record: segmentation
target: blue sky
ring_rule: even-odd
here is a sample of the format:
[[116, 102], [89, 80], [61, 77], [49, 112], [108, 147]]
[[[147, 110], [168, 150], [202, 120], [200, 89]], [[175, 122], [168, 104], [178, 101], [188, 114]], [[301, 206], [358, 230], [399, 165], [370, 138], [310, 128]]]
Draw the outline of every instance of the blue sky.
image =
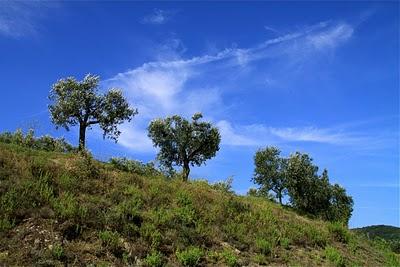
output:
[[253, 185], [250, 181], [253, 171], [253, 155], [257, 149], [269, 145], [281, 147], [284, 157], [295, 151], [308, 152], [320, 167], [328, 169], [331, 181], [342, 184], [353, 197], [356, 205], [349, 225], [353, 227], [375, 224], [388, 224], [400, 226], [399, 215], [399, 4], [395, 2], [336, 2], [185, 2], [4, 2], [0, 3], [0, 49], [1, 131], [34, 127], [38, 133], [65, 137], [76, 145], [77, 131], [56, 130], [51, 124], [47, 110], [47, 98], [51, 85], [61, 77], [74, 76], [80, 79], [87, 73], [99, 74], [102, 79], [102, 90], [118, 86], [140, 113], [131, 122], [121, 126], [122, 134], [117, 144], [103, 139], [100, 131], [95, 128], [88, 133], [88, 147], [101, 159], [119, 155], [147, 161], [154, 159], [156, 152], [147, 136], [146, 127], [151, 119], [177, 113], [188, 117], [199, 110], [221, 130], [222, 146], [216, 157], [203, 166], [192, 170], [192, 176], [215, 182], [234, 175], [234, 189], [243, 195]]

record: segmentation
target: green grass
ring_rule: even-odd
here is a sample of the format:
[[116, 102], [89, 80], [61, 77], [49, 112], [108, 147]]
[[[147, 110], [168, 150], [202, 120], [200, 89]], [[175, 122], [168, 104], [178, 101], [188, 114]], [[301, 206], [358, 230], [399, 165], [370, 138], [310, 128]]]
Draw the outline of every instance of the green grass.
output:
[[386, 244], [375, 242], [349, 232], [346, 226], [311, 219], [297, 214], [287, 207], [283, 207], [262, 197], [239, 196], [230, 191], [202, 180], [184, 182], [164, 176], [151, 165], [127, 160], [110, 163], [98, 162], [88, 154], [73, 154], [39, 151], [12, 144], [0, 144], [0, 265], [11, 266], [53, 265], [104, 266], [144, 265], [151, 266], [201, 266], [284, 265], [314, 266], [328, 263], [334, 265], [396, 265], [399, 261], [399, 256], [389, 250]]

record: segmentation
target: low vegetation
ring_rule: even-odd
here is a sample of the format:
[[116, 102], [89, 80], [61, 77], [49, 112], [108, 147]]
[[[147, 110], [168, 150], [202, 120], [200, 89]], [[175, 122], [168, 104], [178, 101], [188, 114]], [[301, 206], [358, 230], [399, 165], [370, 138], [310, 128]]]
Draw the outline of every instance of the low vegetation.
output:
[[97, 161], [87, 152], [68, 152], [64, 150], [39, 149], [20, 141], [2, 141], [0, 145], [0, 266], [55, 266], [68, 264], [72, 266], [239, 266], [275, 265], [389, 266], [399, 266], [399, 255], [390, 250], [386, 243], [376, 242], [348, 231], [346, 224], [326, 222], [317, 218], [300, 215], [290, 207], [285, 207], [256, 194], [241, 196], [234, 194], [230, 187], [231, 179], [213, 185], [204, 180], [183, 181], [178, 174], [167, 176], [152, 165], [126, 159], [113, 159], [106, 163]]

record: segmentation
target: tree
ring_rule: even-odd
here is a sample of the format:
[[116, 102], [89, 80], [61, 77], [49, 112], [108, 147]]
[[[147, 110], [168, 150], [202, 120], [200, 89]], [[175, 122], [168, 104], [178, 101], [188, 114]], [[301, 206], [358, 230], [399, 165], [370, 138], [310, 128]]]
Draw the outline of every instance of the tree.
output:
[[158, 158], [163, 165], [171, 169], [173, 165], [183, 166], [183, 179], [187, 181], [190, 171], [190, 167], [195, 165], [200, 166], [207, 160], [215, 156], [219, 148], [221, 138], [218, 129], [213, 127], [211, 123], [198, 121], [202, 118], [202, 113], [197, 113], [193, 115], [191, 122], [177, 115], [163, 119], [157, 119], [151, 122], [148, 128], [148, 135], [152, 140], [154, 145], [160, 148]]
[[280, 150], [275, 147], [266, 147], [265, 149], [261, 149], [257, 151], [254, 157], [255, 168], [254, 173], [252, 180], [261, 187], [259, 190], [266, 193], [270, 191], [273, 191], [280, 204], [282, 204], [282, 198], [286, 193], [287, 182], [286, 179], [286, 173], [287, 159], [280, 157]]
[[318, 216], [325, 220], [334, 221], [338, 221], [348, 223], [353, 209], [353, 201], [351, 197], [347, 195], [345, 189], [336, 184], [332, 185], [330, 184], [327, 170], [324, 170], [321, 175], [318, 175], [318, 167], [312, 163], [312, 158], [308, 155], [297, 152], [288, 158], [287, 172], [287, 179], [288, 193], [290, 197], [290, 201], [293, 206], [300, 211]]
[[330, 204], [328, 215], [326, 219], [332, 221], [339, 221], [343, 222], [347, 224], [351, 216], [353, 209], [353, 205], [354, 203], [352, 197], [347, 195], [345, 189], [336, 184], [330, 186], [330, 192], [331, 196], [329, 200]]
[[312, 199], [314, 196], [317, 184], [315, 180], [317, 176], [318, 167], [312, 163], [312, 158], [308, 154], [304, 154], [297, 152], [291, 155], [288, 159], [287, 168], [287, 179], [288, 193], [290, 197], [290, 201], [293, 206], [300, 211], [309, 213], [313, 213], [313, 203]]
[[77, 81], [74, 77], [70, 77], [57, 81], [52, 87], [49, 98], [52, 102], [49, 106], [52, 121], [57, 127], [63, 127], [69, 132], [69, 127], [79, 125], [79, 150], [85, 149], [86, 130], [97, 123], [103, 131], [103, 138], [107, 137], [116, 141], [121, 132], [118, 130], [117, 126], [125, 121], [129, 121], [138, 113], [136, 109], [131, 108], [122, 94], [121, 90], [115, 89], [110, 89], [107, 93], [103, 94], [98, 92], [98, 88], [100, 80], [99, 76], [87, 74], [82, 81]]

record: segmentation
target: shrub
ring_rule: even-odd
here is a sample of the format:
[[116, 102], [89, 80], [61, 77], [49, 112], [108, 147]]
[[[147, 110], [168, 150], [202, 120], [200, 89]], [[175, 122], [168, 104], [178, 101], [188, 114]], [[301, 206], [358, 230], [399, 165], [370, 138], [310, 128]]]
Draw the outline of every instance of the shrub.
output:
[[114, 157], [109, 160], [109, 163], [115, 168], [122, 171], [130, 172], [145, 176], [156, 176], [161, 174], [161, 172], [155, 168], [155, 166], [153, 162], [145, 163], [135, 160], [130, 160], [126, 158], [125, 157], [121, 158]]
[[271, 253], [273, 248], [273, 244], [269, 241], [265, 239], [261, 238], [257, 238], [259, 239], [256, 239], [256, 246], [259, 252], [265, 255], [270, 255]]
[[348, 230], [342, 223], [338, 222], [333, 222], [328, 224], [328, 229], [331, 234], [336, 241], [344, 243], [348, 243], [351, 237], [351, 236]]
[[201, 258], [202, 258], [204, 254], [202, 250], [200, 248], [196, 247], [190, 247], [182, 251], [176, 251], [176, 256], [179, 262], [180, 263], [184, 266], [197, 266], [200, 264]]
[[326, 258], [336, 266], [339, 267], [344, 267], [345, 265], [345, 261], [343, 257], [337, 249], [331, 246], [327, 246], [324, 251], [325, 258]]
[[147, 266], [152, 267], [159, 267], [164, 266], [164, 263], [163, 256], [160, 252], [156, 251], [152, 251], [151, 253], [147, 255], [144, 261]]
[[193, 206], [191, 197], [185, 192], [180, 192], [177, 197], [177, 204], [178, 206], [175, 211], [176, 219], [177, 222], [187, 226], [194, 226], [194, 224], [197, 218], [196, 211]]
[[77, 150], [73, 146], [66, 142], [64, 138], [54, 138], [48, 135], [37, 137], [34, 136], [34, 131], [35, 130], [31, 129], [24, 135], [21, 129], [17, 129], [14, 133], [9, 132], [1, 133], [0, 136], [0, 142], [5, 143], [14, 144], [30, 148], [47, 151], [64, 152], [72, 152]]
[[76, 175], [83, 178], [88, 179], [98, 178], [100, 173], [99, 163], [95, 160], [89, 150], [82, 150], [79, 152], [80, 158], [78, 162], [78, 169]]
[[232, 185], [233, 181], [233, 177], [231, 176], [224, 181], [221, 181], [213, 184], [212, 187], [217, 190], [227, 193], [233, 193]]

